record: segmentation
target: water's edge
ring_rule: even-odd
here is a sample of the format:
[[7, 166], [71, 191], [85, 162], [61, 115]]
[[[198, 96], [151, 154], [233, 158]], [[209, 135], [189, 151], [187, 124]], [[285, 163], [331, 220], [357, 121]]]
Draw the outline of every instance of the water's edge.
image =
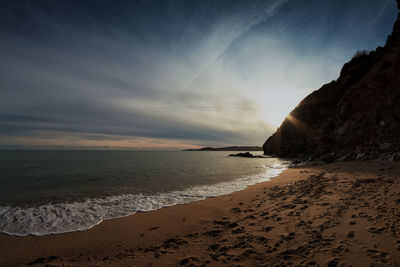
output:
[[16, 236], [25, 236], [29, 235], [40, 236], [51, 234], [57, 234], [87, 230], [97, 225], [106, 220], [124, 217], [140, 212], [146, 212], [180, 204], [184, 204], [205, 199], [211, 197], [221, 196], [246, 189], [248, 186], [268, 181], [272, 178], [277, 176], [282, 172], [287, 169], [287, 165], [275, 165], [272, 167], [265, 167], [265, 171], [259, 174], [243, 177], [233, 181], [219, 183], [211, 185], [194, 186], [185, 190], [146, 196], [139, 194], [127, 194], [102, 198], [87, 199], [82, 202], [51, 204], [42, 205], [37, 207], [25, 208], [6, 206], [0, 206], [0, 233]]

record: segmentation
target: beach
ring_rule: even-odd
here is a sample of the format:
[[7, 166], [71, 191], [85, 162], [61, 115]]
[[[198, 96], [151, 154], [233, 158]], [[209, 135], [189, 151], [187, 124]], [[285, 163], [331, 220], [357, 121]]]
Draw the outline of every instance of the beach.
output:
[[0, 267], [29, 266], [184, 266], [188, 267], [223, 266], [241, 267], [254, 266], [400, 266], [400, 74], [400, 0], [334, 1], [295, 1], [279, 0], [257, 1], [183, 1], [171, 0], [127, 1], [0, 0], [0, 55], [0, 249]]
[[127, 217], [105, 221], [86, 231], [52, 235], [19, 237], [0, 234], [0, 266], [157, 266], [363, 266], [399, 265], [400, 258], [400, 164], [387, 161], [366, 161], [362, 162], [340, 162], [316, 166], [308, 165], [290, 168], [268, 182], [260, 183], [230, 194], [148, 212], [137, 213]]

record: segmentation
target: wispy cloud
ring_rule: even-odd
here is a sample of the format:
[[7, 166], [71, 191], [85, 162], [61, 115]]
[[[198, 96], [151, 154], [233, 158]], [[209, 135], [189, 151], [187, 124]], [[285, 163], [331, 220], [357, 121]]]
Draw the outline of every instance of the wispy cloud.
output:
[[[95, 146], [156, 148], [188, 147], [202, 145], [259, 144], [274, 131], [284, 117], [304, 96], [324, 83], [336, 78], [342, 65], [356, 49], [370, 49], [383, 43], [396, 14], [390, 9], [395, 3], [382, 5], [378, 0], [348, 2], [271, 0], [267, 1], [146, 1], [142, 3], [117, 2], [111, 6], [105, 2], [97, 4], [62, 1], [55, 3], [43, 1], [2, 2], [3, 7], [0, 12], [0, 116], [0, 146]], [[367, 25], [369, 21], [365, 14], [376, 18], [370, 28], [353, 28], [354, 23]], [[354, 5], [363, 6], [363, 13], [355, 12]], [[331, 25], [343, 30], [333, 31]], [[353, 32], [357, 39], [348, 38]]]

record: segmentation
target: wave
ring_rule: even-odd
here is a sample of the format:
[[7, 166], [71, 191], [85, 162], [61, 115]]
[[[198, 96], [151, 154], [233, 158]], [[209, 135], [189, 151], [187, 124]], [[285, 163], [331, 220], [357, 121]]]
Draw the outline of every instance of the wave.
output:
[[267, 181], [276, 176], [286, 169], [286, 165], [275, 164], [273, 167], [264, 167], [265, 171], [260, 174], [248, 176], [232, 181], [210, 185], [194, 186], [181, 191], [175, 191], [167, 193], [162, 193], [154, 195], [127, 194], [102, 198], [94, 198], [79, 202], [52, 204], [47, 204], [35, 207], [25, 208], [14, 206], [0, 206], [0, 232], [12, 235], [20, 236], [33, 235], [37, 236], [87, 230], [102, 222], [104, 220], [123, 217], [131, 215], [137, 212], [145, 212], [179, 204], [183, 204], [208, 198], [227, 194], [245, 189], [247, 186], [262, 182]]

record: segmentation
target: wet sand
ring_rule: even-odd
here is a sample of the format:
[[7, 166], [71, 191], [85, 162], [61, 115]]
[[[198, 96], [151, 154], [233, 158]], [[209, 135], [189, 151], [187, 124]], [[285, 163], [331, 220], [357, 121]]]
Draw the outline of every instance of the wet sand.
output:
[[337, 163], [320, 166], [306, 166], [288, 169], [270, 182], [262, 183], [250, 187], [246, 190], [219, 197], [144, 213], [139, 213], [128, 217], [106, 221], [87, 231], [39, 237], [17, 237], [0, 235], [0, 266], [16, 266], [21, 265], [46, 266], [297, 266], [365, 266], [400, 265], [400, 163], [380, 162], [363, 162]]

